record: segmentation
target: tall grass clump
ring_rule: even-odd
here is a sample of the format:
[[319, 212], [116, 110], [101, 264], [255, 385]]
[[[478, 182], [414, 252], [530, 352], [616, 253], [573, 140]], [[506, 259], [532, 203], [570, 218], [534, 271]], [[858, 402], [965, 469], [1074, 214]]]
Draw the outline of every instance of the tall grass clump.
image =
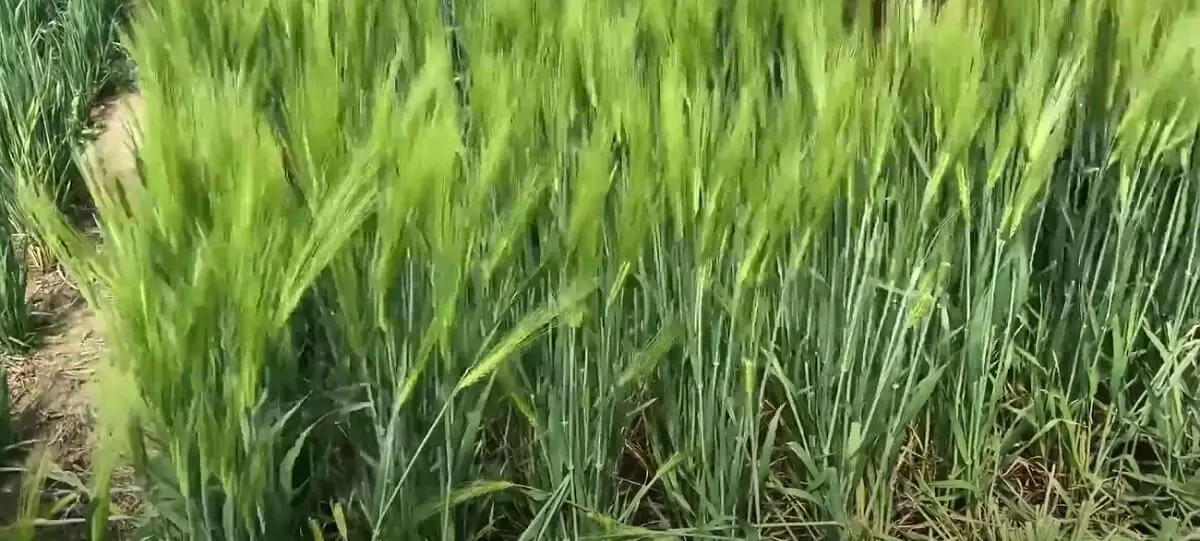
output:
[[28, 235], [35, 232], [16, 200], [13, 185], [20, 179], [44, 183], [45, 190], [54, 196], [59, 209], [66, 210], [80, 202], [85, 188], [79, 166], [72, 157], [89, 121], [89, 115], [97, 97], [110, 88], [128, 83], [129, 67], [119, 43], [120, 25], [128, 19], [128, 0], [32, 0], [13, 3], [0, 12], [0, 172], [0, 336], [8, 349], [22, 347], [32, 327], [25, 299], [25, 276], [23, 249], [29, 242], [15, 243], [15, 235]]
[[[85, 129], [97, 95], [130, 82], [130, 67], [119, 44], [120, 24], [128, 18], [127, 0], [31, 0], [10, 3], [0, 11], [0, 349], [10, 352], [25, 348], [33, 326], [25, 297], [26, 274], [23, 247], [29, 244], [16, 242], [16, 235], [34, 233], [17, 201], [14, 185], [20, 179], [45, 183], [45, 192], [53, 194], [60, 210], [78, 202], [84, 183], [72, 155]], [[0, 365], [0, 454], [15, 441], [11, 408], [4, 370]]]
[[[830, 538], [1175, 538], [1197, 523], [1197, 272], [1199, 188], [1194, 167], [1200, 76], [1191, 41], [1200, 13], [1186, 0], [1134, 1], [893, 3], [882, 31], [832, 0], [553, 2], [541, 0], [356, 2], [164, 0], [138, 14], [133, 34], [147, 108], [142, 189], [115, 195], [95, 185], [104, 221], [105, 250], [70, 262], [101, 279], [89, 294], [101, 309], [115, 366], [134, 382], [138, 400], [109, 418], [129, 426], [104, 446], [107, 456], [124, 451], [145, 484], [155, 538], [237, 540], [338, 536], [345, 539]], [[32, 184], [22, 197], [63, 253], [84, 253]]]
[[126, 52], [120, 45], [120, 37], [132, 7], [130, 0], [24, 0], [14, 2], [0, 13], [0, 77], [4, 91], [0, 95], [0, 118], [4, 123], [0, 135], [0, 169], [5, 175], [24, 174], [37, 176], [55, 196], [60, 208], [65, 211], [88, 200], [79, 164], [73, 159], [72, 152], [85, 135], [97, 100], [133, 85], [133, 71]]
[[6, 367], [0, 362], [0, 378], [4, 378], [0, 384], [0, 459], [6, 458], [12, 449], [18, 442], [16, 426], [16, 419], [6, 373]]

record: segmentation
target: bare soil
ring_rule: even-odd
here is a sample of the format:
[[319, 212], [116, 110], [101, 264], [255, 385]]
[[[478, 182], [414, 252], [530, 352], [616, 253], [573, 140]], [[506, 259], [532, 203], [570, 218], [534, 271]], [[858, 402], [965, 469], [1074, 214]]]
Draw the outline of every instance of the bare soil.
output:
[[90, 378], [92, 364], [98, 359], [103, 346], [98, 321], [79, 293], [61, 271], [56, 270], [31, 279], [26, 293], [36, 317], [44, 322], [44, 333], [38, 348], [23, 358], [12, 362], [8, 371], [8, 381], [24, 435], [49, 446], [59, 464], [65, 467], [85, 466], [88, 460], [86, 448], [76, 445], [85, 440], [91, 419], [90, 408], [91, 401], [86, 384]]
[[136, 155], [136, 147], [142, 141], [140, 123], [145, 113], [144, 102], [139, 92], [132, 92], [103, 101], [95, 110], [93, 114], [99, 134], [86, 151], [86, 158], [98, 179], [120, 183], [125, 189], [138, 183], [138, 175]]
[[[43, 325], [36, 346], [28, 354], [7, 360], [6, 375], [18, 424], [21, 454], [27, 464], [44, 457], [51, 463], [50, 479], [43, 488], [43, 501], [50, 506], [59, 505], [67, 499], [78, 499], [77, 503], [63, 507], [39, 527], [37, 539], [61, 540], [87, 540], [85, 503], [88, 499], [92, 452], [95, 439], [95, 395], [92, 384], [95, 367], [105, 351], [100, 321], [62, 270], [54, 269], [30, 278], [26, 295], [36, 319]], [[119, 514], [128, 516], [137, 510], [138, 504], [129, 472], [121, 471], [117, 474], [114, 498]], [[13, 509], [19, 490], [19, 475], [7, 475], [0, 483], [0, 506]], [[124, 520], [114, 524], [115, 535], [129, 529], [121, 526]]]

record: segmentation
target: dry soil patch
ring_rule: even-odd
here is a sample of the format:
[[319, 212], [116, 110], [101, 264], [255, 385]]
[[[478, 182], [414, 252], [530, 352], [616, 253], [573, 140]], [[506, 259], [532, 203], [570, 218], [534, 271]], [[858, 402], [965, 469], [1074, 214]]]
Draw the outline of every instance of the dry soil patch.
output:
[[85, 151], [85, 157], [94, 175], [103, 181], [119, 183], [127, 189], [138, 182], [136, 147], [142, 141], [141, 120], [144, 114], [144, 103], [140, 93], [130, 92], [105, 101], [98, 106], [93, 114], [98, 131], [98, 135]]

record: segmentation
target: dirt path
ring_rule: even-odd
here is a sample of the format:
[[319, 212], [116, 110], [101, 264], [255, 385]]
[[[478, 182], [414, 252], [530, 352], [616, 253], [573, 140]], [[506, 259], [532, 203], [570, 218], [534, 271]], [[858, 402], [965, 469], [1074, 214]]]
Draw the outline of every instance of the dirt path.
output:
[[88, 462], [87, 441], [92, 423], [91, 401], [86, 384], [91, 379], [93, 363], [99, 358], [103, 345], [96, 317], [88, 307], [82, 297], [61, 271], [55, 270], [31, 279], [26, 293], [36, 317], [46, 326], [38, 348], [22, 358], [10, 363], [7, 373], [19, 426], [24, 440], [34, 440], [47, 446], [60, 466], [66, 469], [85, 469]]
[[139, 93], [134, 92], [108, 100], [97, 107], [94, 115], [100, 134], [87, 150], [86, 157], [94, 171], [101, 179], [118, 182], [127, 188], [138, 182], [135, 146], [141, 142], [140, 120], [144, 114], [144, 103]]
[[[51, 465], [51, 478], [42, 494], [47, 505], [59, 504], [67, 497], [76, 497], [88, 493], [95, 424], [95, 395], [91, 386], [95, 367], [103, 355], [104, 347], [100, 321], [62, 271], [55, 270], [31, 277], [26, 293], [35, 316], [43, 326], [37, 346], [26, 355], [7, 361], [6, 374], [18, 423], [18, 437], [22, 444], [17, 455], [31, 459], [44, 452]], [[87, 539], [84, 508], [82, 504], [88, 498], [81, 498], [78, 504], [69, 505], [51, 518], [56, 522], [38, 526], [37, 540], [72, 541]], [[137, 506], [127, 474], [118, 476], [117, 506], [123, 511], [134, 511]], [[0, 485], [0, 502], [14, 502], [19, 489], [17, 476], [9, 475]], [[114, 536], [129, 529], [115, 523]]]
[[[6, 374], [13, 401], [23, 451], [30, 453], [43, 448], [53, 463], [53, 480], [46, 488], [45, 495], [49, 501], [61, 500], [63, 496], [87, 491], [95, 424], [95, 397], [91, 388], [96, 364], [103, 357], [104, 349], [100, 321], [62, 269], [56, 265], [43, 269], [31, 260], [26, 296], [41, 328], [34, 349], [23, 356], [6, 360]], [[134, 144], [140, 141], [136, 123], [143, 111], [141, 97], [135, 93], [109, 101], [96, 109], [99, 137], [90, 144], [85, 155], [98, 179], [126, 184], [138, 180]], [[36, 539], [58, 541], [88, 540], [81, 507], [77, 505], [62, 511], [57, 522], [39, 526]], [[119, 475], [114, 500], [123, 515], [134, 511], [137, 504], [127, 475]], [[0, 476], [0, 513], [12, 509], [18, 489], [16, 475]], [[131, 524], [121, 524], [114, 529], [115, 539], [126, 538]]]

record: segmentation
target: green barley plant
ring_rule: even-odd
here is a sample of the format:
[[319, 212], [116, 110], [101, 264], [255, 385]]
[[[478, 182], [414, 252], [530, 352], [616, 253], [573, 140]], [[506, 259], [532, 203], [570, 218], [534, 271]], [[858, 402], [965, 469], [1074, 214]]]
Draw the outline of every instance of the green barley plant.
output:
[[4, 364], [0, 363], [0, 378], [4, 378], [0, 387], [0, 459], [7, 457], [12, 449], [18, 442], [18, 436], [16, 428], [16, 417], [13, 408], [12, 398], [8, 387], [6, 369]]
[[44, 187], [20, 181], [21, 202], [78, 274], [97, 277], [88, 294], [104, 316], [114, 367], [133, 383], [137, 399], [107, 411], [109, 421], [129, 428], [101, 447], [101, 455], [130, 459], [147, 491], [147, 531], [156, 539], [798, 539], [1177, 539], [1200, 524], [1197, 303], [1200, 191], [1195, 166], [1200, 71], [1192, 40], [1200, 13], [1191, 1], [892, 2], [880, 27], [862, 10], [831, 0], [687, 1], [409, 0], [394, 2], [162, 0], [136, 14], [132, 38], [147, 105], [142, 188], [118, 195], [93, 185], [103, 219], [104, 251], [94, 252], [64, 225]]
[[54, 196], [63, 210], [78, 202], [83, 183], [72, 154], [86, 127], [96, 97], [108, 87], [126, 79], [127, 67], [121, 63], [124, 53], [118, 46], [119, 27], [128, 9], [125, 0], [40, 0], [16, 2], [0, 14], [0, 189], [0, 320], [0, 335], [6, 349], [23, 347], [31, 328], [25, 297], [24, 257], [13, 239], [16, 233], [33, 233], [12, 189], [19, 178], [38, 178]]
[[[76, 191], [84, 186], [71, 155], [85, 127], [96, 94], [121, 80], [113, 69], [128, 70], [120, 63], [125, 53], [117, 47], [118, 27], [128, 8], [124, 0], [37, 0], [17, 2], [0, 11], [0, 348], [9, 353], [26, 347], [33, 326], [25, 299], [26, 273], [21, 249], [14, 238], [18, 231], [31, 229], [17, 203], [14, 187], [19, 178], [42, 178], [63, 208], [70, 199], [72, 185]], [[15, 443], [11, 408], [6, 381], [0, 377], [0, 451]]]
[[[18, 352], [26, 349], [33, 329], [33, 325], [25, 296], [26, 284], [26, 273], [20, 251], [13, 237], [15, 230], [9, 212], [0, 211], [0, 350], [6, 354]], [[6, 381], [0, 382], [0, 386], [7, 385]], [[13, 198], [11, 189], [8, 197]]]
[[[23, 0], [14, 3], [0, 15], [0, 80], [4, 83], [0, 97], [0, 119], [4, 124], [0, 142], [0, 170], [10, 177], [20, 168], [31, 168], [31, 175], [41, 176], [64, 210], [87, 200], [80, 169], [72, 157], [72, 150], [86, 134], [92, 110], [99, 99], [133, 85], [132, 68], [118, 39], [133, 4], [128, 0]], [[9, 210], [19, 219], [20, 209]]]

